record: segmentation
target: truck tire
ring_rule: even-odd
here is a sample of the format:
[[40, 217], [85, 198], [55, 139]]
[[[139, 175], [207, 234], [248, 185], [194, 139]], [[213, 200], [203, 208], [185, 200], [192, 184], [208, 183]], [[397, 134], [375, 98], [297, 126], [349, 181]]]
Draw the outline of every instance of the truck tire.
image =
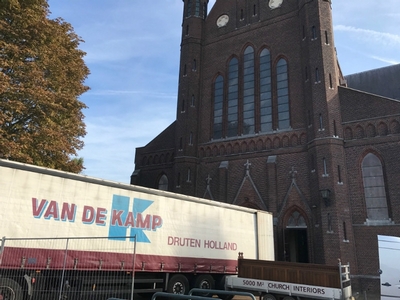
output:
[[168, 283], [167, 290], [168, 293], [179, 294], [187, 294], [189, 291], [189, 282], [185, 275], [179, 274], [174, 274], [170, 279]]
[[[216, 288], [218, 290], [225, 290], [225, 283], [226, 275], [224, 275], [217, 281]], [[226, 294], [219, 294], [216, 296], [222, 300], [230, 300], [234, 297], [233, 293], [232, 295]]]
[[277, 300], [275, 296], [271, 294], [264, 294], [261, 296], [261, 300]]
[[[215, 289], [215, 282], [212, 276], [207, 274], [202, 274], [204, 275], [199, 275], [195, 277], [194, 286], [194, 288], [206, 289], [210, 290]], [[199, 293], [200, 295], [204, 297], [208, 297], [213, 296], [209, 293], [205, 292], [206, 293]]]
[[1, 299], [14, 300], [22, 300], [23, 298], [23, 294], [21, 286], [15, 281], [11, 279], [5, 278], [0, 278], [0, 295]]

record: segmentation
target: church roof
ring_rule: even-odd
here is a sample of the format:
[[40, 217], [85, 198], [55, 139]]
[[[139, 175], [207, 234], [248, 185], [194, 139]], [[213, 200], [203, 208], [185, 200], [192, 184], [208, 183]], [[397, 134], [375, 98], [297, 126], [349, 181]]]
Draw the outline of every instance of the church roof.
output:
[[369, 93], [386, 97], [394, 99], [400, 100], [400, 64], [396, 65], [380, 68], [358, 73], [345, 76], [347, 82], [347, 86], [353, 89], [364, 91]]

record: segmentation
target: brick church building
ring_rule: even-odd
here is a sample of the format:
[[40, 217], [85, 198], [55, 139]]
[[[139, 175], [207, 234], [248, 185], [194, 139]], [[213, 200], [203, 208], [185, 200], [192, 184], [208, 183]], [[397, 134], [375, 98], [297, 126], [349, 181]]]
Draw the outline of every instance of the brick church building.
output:
[[135, 167], [130, 183], [273, 212], [276, 260], [281, 260], [336, 265], [339, 259], [351, 265], [354, 290], [369, 293], [380, 291], [377, 235], [400, 235], [400, 162], [398, 158], [400, 138], [400, 101], [349, 87], [339, 65], [334, 45], [331, 4], [330, 0], [218, 0], [208, 13], [207, 0], [183, 0], [183, 18], [176, 120], [147, 145], [136, 149]]

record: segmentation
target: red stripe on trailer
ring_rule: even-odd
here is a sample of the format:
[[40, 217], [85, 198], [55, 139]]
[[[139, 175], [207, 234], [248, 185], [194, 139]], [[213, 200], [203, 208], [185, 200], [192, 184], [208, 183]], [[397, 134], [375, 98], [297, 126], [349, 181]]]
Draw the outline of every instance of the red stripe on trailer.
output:
[[[64, 263], [66, 270], [90, 270], [127, 271], [132, 270], [133, 253], [104, 252], [96, 251], [85, 251], [53, 249], [20, 248], [18, 247], [5, 247], [3, 253], [0, 269], [46, 269], [57, 270], [64, 269]], [[213, 273], [236, 274], [237, 266], [237, 260], [232, 260], [201, 258], [150, 255], [136, 254], [135, 271], [160, 272], [202, 272]]]

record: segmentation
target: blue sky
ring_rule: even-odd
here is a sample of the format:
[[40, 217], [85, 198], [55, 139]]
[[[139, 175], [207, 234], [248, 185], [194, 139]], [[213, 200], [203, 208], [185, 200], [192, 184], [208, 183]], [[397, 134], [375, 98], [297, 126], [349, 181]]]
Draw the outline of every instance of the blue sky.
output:
[[[83, 174], [104, 179], [128, 183], [134, 167], [135, 148], [144, 146], [175, 120], [183, 1], [179, 0], [159, 0], [151, 1], [129, 0], [48, 0], [53, 17], [61, 17], [72, 25], [75, 31], [85, 42], [79, 47], [87, 53], [85, 60], [91, 72], [86, 83], [92, 89], [81, 96], [80, 100], [86, 103], [89, 108], [84, 111], [87, 134], [84, 139], [85, 145], [78, 155], [84, 158], [86, 168]], [[399, 0], [374, 1], [370, 0], [332, 0], [335, 43], [341, 68], [345, 75], [400, 63], [400, 9]], [[210, 0], [210, 8], [216, 0]]]

